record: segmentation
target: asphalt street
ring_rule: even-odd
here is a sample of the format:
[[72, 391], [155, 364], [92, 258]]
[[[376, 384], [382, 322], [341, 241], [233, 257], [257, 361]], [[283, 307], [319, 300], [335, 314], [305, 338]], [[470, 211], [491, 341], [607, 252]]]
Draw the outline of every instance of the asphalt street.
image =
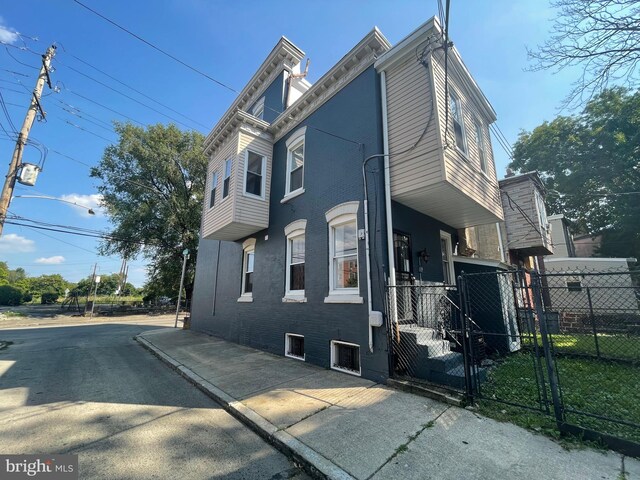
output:
[[218, 405], [132, 340], [133, 336], [167, 322], [148, 320], [83, 326], [64, 326], [0, 330], [0, 341], [13, 342], [0, 351], [0, 453], [78, 453], [80, 466], [80, 478], [131, 479], [159, 478], [202, 479], [206, 478], [267, 479], [307, 478], [288, 459], [227, 413]]

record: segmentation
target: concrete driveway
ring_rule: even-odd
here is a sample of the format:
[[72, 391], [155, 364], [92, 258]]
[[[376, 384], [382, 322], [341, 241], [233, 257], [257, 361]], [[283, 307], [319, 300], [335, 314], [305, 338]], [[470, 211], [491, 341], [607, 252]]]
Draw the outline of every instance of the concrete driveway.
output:
[[146, 318], [129, 321], [121, 320], [99, 325], [63, 326], [0, 330], [0, 341], [13, 342], [0, 351], [0, 453], [78, 453], [80, 466], [80, 478], [138, 479], [149, 478], [229, 478], [264, 479], [306, 478], [289, 460], [228, 414], [215, 403], [174, 372], [168, 369], [132, 340], [133, 335], [173, 323], [168, 319], [158, 321]]

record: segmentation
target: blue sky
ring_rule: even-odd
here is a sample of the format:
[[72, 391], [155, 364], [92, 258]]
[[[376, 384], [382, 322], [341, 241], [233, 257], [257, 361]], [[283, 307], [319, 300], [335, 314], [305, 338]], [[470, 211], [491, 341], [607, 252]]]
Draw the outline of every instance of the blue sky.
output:
[[[0, 8], [1, 27], [38, 39], [17, 40], [0, 29], [0, 38], [41, 54], [53, 41], [59, 44], [52, 81], [59, 82], [60, 93], [44, 92], [43, 105], [48, 114], [48, 122], [36, 122], [31, 135], [49, 148], [49, 155], [35, 187], [17, 186], [15, 195], [47, 195], [96, 208], [95, 181], [88, 177], [88, 166], [98, 162], [106, 144], [117, 139], [103, 122], [125, 119], [77, 95], [82, 95], [143, 123], [170, 122], [168, 118], [123, 97], [72, 70], [79, 70], [207, 134], [208, 130], [149, 101], [78, 61], [78, 57], [199, 123], [211, 127], [234, 99], [234, 94], [183, 67], [102, 20], [70, 0], [51, 2], [25, 0], [4, 3]], [[157, 45], [239, 91], [283, 34], [301, 48], [311, 60], [309, 80], [313, 83], [375, 26], [379, 27], [393, 45], [437, 12], [437, 1], [384, 1], [270, 2], [246, 1], [230, 2], [199, 0], [111, 1], [82, 0], [86, 4]], [[558, 114], [557, 107], [568, 92], [572, 71], [556, 75], [547, 72], [527, 73], [526, 45], [533, 47], [545, 39], [554, 14], [544, 1], [451, 0], [450, 34], [465, 62], [498, 114], [498, 125], [512, 143], [521, 129], [530, 129]], [[101, 274], [119, 271], [120, 258], [97, 256], [95, 239], [6, 225], [0, 244], [0, 256], [11, 268], [24, 267], [28, 274], [59, 273], [72, 282], [88, 276], [95, 261]], [[0, 45], [0, 88], [15, 126], [20, 127], [37, 71], [16, 61], [38, 67], [40, 57], [28, 51], [8, 48], [15, 60]], [[93, 229], [107, 229], [108, 221], [100, 212], [92, 217], [84, 210], [62, 202], [30, 198], [15, 198], [9, 211], [34, 220]], [[142, 258], [130, 264], [130, 281], [139, 287], [144, 283], [145, 263]], [[509, 158], [494, 140], [498, 176], [502, 178]], [[0, 135], [1, 166], [7, 165], [14, 146]], [[23, 161], [38, 162], [39, 153], [29, 147]], [[83, 118], [69, 114], [71, 104]], [[52, 152], [52, 149], [74, 158], [76, 162]], [[7, 120], [0, 114], [0, 122], [7, 128]], [[85, 132], [67, 123], [84, 127]]]

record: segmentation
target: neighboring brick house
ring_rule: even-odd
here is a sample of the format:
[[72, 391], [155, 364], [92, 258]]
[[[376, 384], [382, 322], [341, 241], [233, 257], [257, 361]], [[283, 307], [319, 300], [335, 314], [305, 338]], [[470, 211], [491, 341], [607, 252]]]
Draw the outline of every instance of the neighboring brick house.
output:
[[455, 47], [450, 47], [446, 96], [441, 28], [434, 16], [393, 48], [376, 27], [313, 85], [306, 81], [300, 67], [305, 53], [283, 37], [207, 137], [204, 150], [210, 156], [192, 310], [192, 328], [267, 351], [376, 380], [390, 376], [386, 325], [396, 313], [385, 315], [386, 285], [398, 282], [454, 284], [456, 252], [470, 254], [461, 239], [474, 225], [495, 224], [504, 219], [488, 127], [497, 116], [462, 61]]

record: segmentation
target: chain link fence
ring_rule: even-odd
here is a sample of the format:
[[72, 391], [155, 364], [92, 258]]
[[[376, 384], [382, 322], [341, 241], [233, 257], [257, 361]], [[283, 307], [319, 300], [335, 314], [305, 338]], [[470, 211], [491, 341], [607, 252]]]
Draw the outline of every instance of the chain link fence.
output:
[[466, 274], [461, 276], [463, 311], [469, 317], [467, 322], [471, 355], [475, 355], [474, 346], [482, 343], [486, 359], [470, 361], [470, 373], [476, 380], [471, 395], [477, 400], [528, 409], [550, 416], [562, 430], [605, 441], [626, 451], [640, 451], [640, 403], [637, 398], [640, 387], [640, 316], [637, 284], [632, 271], [549, 271], [542, 273], [519, 271]]

